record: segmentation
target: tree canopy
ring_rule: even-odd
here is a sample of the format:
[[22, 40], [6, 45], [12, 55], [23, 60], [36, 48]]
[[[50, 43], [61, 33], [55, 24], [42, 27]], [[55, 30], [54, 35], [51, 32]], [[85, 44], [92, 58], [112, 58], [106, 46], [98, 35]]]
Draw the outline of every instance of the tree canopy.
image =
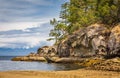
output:
[[85, 27], [91, 25], [89, 24], [100, 23], [105, 24], [110, 26], [108, 27], [112, 27], [114, 25], [119, 23], [120, 21], [120, 0], [71, 0], [68, 2], [66, 2], [61, 6], [62, 10], [60, 12], [60, 16], [61, 20], [56, 20], [54, 17], [54, 19], [50, 21], [51, 25], [55, 26], [53, 27], [55, 28], [50, 31], [50, 36], [55, 37], [56, 41], [61, 39], [65, 37], [65, 35], [71, 34], [73, 32], [81, 28], [81, 27]]

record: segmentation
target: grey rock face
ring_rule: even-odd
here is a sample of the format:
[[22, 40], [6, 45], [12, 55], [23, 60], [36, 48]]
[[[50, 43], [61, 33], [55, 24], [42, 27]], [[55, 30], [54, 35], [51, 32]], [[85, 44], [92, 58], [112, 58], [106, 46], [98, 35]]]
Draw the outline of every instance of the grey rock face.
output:
[[60, 43], [57, 48], [58, 55], [61, 57], [77, 56], [84, 56], [91, 55], [95, 54], [104, 56], [107, 55], [120, 55], [120, 25], [116, 26], [110, 30], [103, 25], [99, 24], [95, 24], [90, 26], [89, 26], [85, 28], [80, 29], [80, 30], [73, 33], [74, 34], [70, 36], [65, 40]]
[[116, 26], [111, 30], [111, 32], [108, 42], [108, 55], [120, 55], [120, 25]]
[[69, 37], [68, 39], [63, 41], [59, 44], [57, 50], [58, 48], [58, 53], [60, 57], [77, 56], [86, 56], [93, 55], [94, 53], [98, 54], [105, 55], [106, 48], [107, 46], [107, 42], [106, 40], [108, 36], [109, 32], [109, 30], [103, 25], [99, 24], [95, 24], [88, 27], [84, 28], [83, 28], [78, 31], [77, 31], [70, 36]]
[[52, 46], [45, 46], [41, 48], [39, 48], [37, 54], [40, 56], [54, 56], [58, 55], [60, 57], [67, 57], [71, 56], [76, 57], [87, 57], [95, 55], [101, 56], [112, 55], [120, 55], [120, 25], [116, 26], [113, 28], [111, 30], [104, 26], [105, 25], [99, 24], [95, 24], [84, 28], [82, 28], [79, 30], [75, 32], [71, 35], [70, 35], [65, 39], [62, 41], [57, 45], [57, 50], [56, 47]]
[[37, 52], [37, 54], [39, 54], [41, 56], [55, 56], [56, 54], [56, 47], [52, 46], [44, 46], [40, 48], [39, 48]]

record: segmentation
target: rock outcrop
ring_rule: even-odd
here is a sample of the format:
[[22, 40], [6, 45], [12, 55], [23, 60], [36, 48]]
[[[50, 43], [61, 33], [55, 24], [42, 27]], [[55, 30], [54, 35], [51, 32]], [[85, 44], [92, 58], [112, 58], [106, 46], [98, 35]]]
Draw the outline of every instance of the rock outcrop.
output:
[[35, 56], [21, 56], [13, 58], [10, 60], [15, 61], [39, 61], [42, 62], [47, 60], [43, 57]]
[[120, 24], [116, 26], [115, 25], [112, 29], [108, 29], [105, 25], [99, 24], [95, 24], [84, 28], [82, 28], [79, 30], [73, 33], [72, 35], [68, 36], [68, 38], [60, 42], [60, 43], [57, 48], [57, 52], [58, 52], [57, 54], [61, 57], [68, 57], [72, 56], [81, 57], [87, 57], [95, 55], [100, 57], [103, 56], [120, 56]]
[[110, 32], [104, 25], [100, 24], [95, 24], [90, 26], [89, 26], [85, 28], [80, 29], [80, 30], [73, 33], [73, 35], [69, 36], [69, 38], [63, 41], [59, 44], [57, 49], [58, 51], [58, 55], [61, 57], [75, 56], [79, 57], [90, 56], [94, 54], [100, 55], [98, 54], [105, 55], [106, 53], [107, 41], [106, 39], [108, 38]]
[[47, 59], [48, 63], [52, 62], [53, 63], [80, 63], [84, 61], [85, 59], [84, 58], [72, 57], [61, 57], [63, 58], [57, 57], [47, 57]]
[[108, 53], [106, 54], [111, 55], [120, 56], [120, 25], [116, 26], [111, 30], [110, 36], [108, 42]]
[[120, 72], [120, 58], [112, 58], [114, 59], [109, 59], [100, 61], [93, 64], [91, 64], [90, 68], [98, 70], [105, 70], [112, 71], [116, 71]]
[[41, 62], [46, 61], [47, 61], [45, 57], [55, 57], [56, 55], [56, 50], [55, 46], [44, 46], [40, 48], [39, 48], [37, 52], [38, 53], [30, 53], [30, 54], [26, 56], [16, 57], [11, 60], [15, 61], [43, 61]]
[[50, 57], [56, 56], [56, 47], [54, 46], [44, 46], [42, 47], [37, 50], [37, 54], [41, 56], [52, 56]]

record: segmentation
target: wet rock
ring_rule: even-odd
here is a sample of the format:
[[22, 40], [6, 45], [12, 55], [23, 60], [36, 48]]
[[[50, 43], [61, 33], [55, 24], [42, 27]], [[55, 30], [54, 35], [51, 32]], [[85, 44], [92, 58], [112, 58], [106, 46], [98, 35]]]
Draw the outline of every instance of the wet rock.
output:
[[47, 57], [47, 60], [50, 64], [50, 62], [57, 63], [79, 63], [84, 61], [85, 59], [80, 58], [76, 57], [61, 57], [63, 58], [57, 57]]
[[20, 56], [22, 57], [18, 57], [12, 58], [12, 61], [41, 61], [42, 62], [47, 60], [43, 57], [31, 56]]
[[99, 62], [91, 65], [91, 68], [94, 69], [98, 70], [102, 70], [115, 71], [120, 71], [120, 58], [112, 58], [114, 59], [110, 59]]

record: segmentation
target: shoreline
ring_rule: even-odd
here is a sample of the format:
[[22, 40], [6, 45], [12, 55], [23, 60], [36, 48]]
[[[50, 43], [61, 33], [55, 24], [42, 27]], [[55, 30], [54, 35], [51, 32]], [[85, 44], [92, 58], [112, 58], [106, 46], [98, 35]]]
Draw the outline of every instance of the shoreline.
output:
[[20, 70], [16, 71], [4, 71], [0, 72], [0, 78], [120, 78], [120, 72], [108, 71], [95, 70], [81, 69], [77, 69], [79, 70], [75, 70], [63, 71], [28, 71], [30, 70], [26, 71], [18, 71]]

